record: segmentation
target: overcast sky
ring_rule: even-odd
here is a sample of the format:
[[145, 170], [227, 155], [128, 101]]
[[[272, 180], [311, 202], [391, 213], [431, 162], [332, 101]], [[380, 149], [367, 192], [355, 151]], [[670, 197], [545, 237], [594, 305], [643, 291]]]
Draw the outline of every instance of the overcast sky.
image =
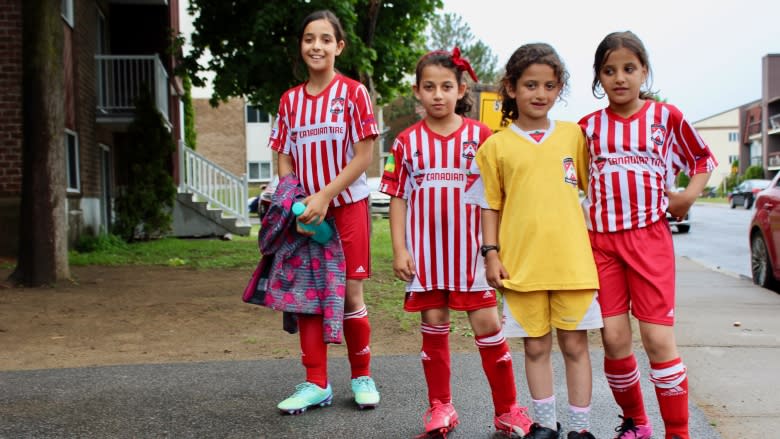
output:
[[460, 14], [476, 36], [493, 50], [502, 69], [512, 52], [522, 44], [541, 41], [551, 44], [563, 59], [571, 75], [568, 105], [557, 103], [550, 114], [557, 119], [575, 120], [596, 109], [606, 106], [606, 99], [596, 100], [591, 93], [593, 55], [598, 44], [604, 36], [613, 31], [630, 30], [637, 34], [646, 46], [654, 75], [653, 88], [671, 103], [679, 107], [687, 118], [693, 122], [761, 98], [762, 58], [769, 53], [780, 53], [780, 0], [751, 0], [711, 2], [683, 0], [657, 0], [642, 2], [591, 0], [584, 1], [566, 0], [554, 2], [526, 2], [514, 0], [444, 0], [444, 11]]
[[[654, 75], [653, 88], [663, 97], [680, 108], [688, 119], [693, 122], [761, 98], [761, 60], [768, 53], [780, 53], [780, 0], [749, 0], [718, 2], [705, 2], [697, 0], [656, 0], [645, 2], [594, 0], [560, 0], [556, 2], [527, 2], [515, 0], [444, 0], [444, 11], [459, 14], [470, 27], [475, 36], [489, 46], [497, 56], [501, 70], [513, 51], [522, 44], [541, 41], [553, 45], [565, 62], [571, 75], [570, 90], [566, 103], [557, 103], [550, 114], [556, 119], [575, 120], [598, 108], [606, 106], [606, 99], [596, 100], [591, 93], [593, 55], [598, 44], [605, 35], [613, 31], [631, 30], [642, 39], [648, 51]], [[209, 97], [210, 91], [192, 90], [195, 97]], [[186, 35], [192, 28], [184, 16], [182, 30]], [[187, 1], [181, 1], [182, 15], [186, 15]]]

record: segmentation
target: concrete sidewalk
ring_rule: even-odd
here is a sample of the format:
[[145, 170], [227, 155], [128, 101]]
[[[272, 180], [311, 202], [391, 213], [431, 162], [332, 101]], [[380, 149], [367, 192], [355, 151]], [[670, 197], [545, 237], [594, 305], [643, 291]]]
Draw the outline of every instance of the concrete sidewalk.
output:
[[676, 335], [683, 359], [688, 368], [691, 402], [696, 404], [705, 412], [724, 438], [777, 437], [780, 433], [771, 433], [780, 427], [780, 389], [778, 385], [780, 357], [780, 294], [756, 286], [749, 280], [733, 274], [717, 272], [684, 258], [677, 258], [677, 322]]
[[[382, 356], [373, 360], [373, 372], [382, 393], [382, 402], [377, 410], [358, 412], [350, 400], [348, 366], [345, 358], [332, 358], [329, 365], [335, 395], [333, 407], [312, 410], [299, 417], [282, 416], [274, 409], [277, 402], [287, 396], [303, 374], [298, 359], [258, 361], [190, 363], [0, 372], [0, 438], [298, 438], [411, 438], [420, 432], [426, 392], [418, 356]], [[692, 437], [698, 439], [769, 437], [780, 421], [780, 396], [776, 384], [777, 364], [780, 359], [780, 325], [775, 317], [780, 315], [780, 295], [751, 285], [750, 281], [707, 269], [686, 259], [678, 259], [678, 340], [690, 376]], [[452, 438], [492, 438], [492, 403], [477, 353], [453, 355], [453, 395], [462, 421]], [[618, 412], [601, 371], [603, 352], [592, 348], [594, 374], [592, 423], [596, 438], [613, 438]], [[648, 409], [659, 439], [663, 430], [643, 351], [637, 352]], [[561, 355], [554, 355], [560, 419], [565, 421], [566, 400]], [[520, 352], [513, 353], [521, 403], [529, 405]]]

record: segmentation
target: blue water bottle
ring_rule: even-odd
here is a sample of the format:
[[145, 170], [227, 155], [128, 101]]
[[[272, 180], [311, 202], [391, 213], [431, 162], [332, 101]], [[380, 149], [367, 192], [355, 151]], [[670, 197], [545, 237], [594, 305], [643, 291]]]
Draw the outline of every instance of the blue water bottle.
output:
[[[312, 223], [308, 224], [301, 222], [297, 222], [300, 228], [314, 233], [310, 238], [321, 244], [327, 243], [331, 238], [333, 234], [333, 231], [330, 225], [325, 220], [319, 224]], [[297, 217], [301, 215], [306, 209], [306, 205], [301, 202], [295, 202], [292, 206], [292, 213]]]

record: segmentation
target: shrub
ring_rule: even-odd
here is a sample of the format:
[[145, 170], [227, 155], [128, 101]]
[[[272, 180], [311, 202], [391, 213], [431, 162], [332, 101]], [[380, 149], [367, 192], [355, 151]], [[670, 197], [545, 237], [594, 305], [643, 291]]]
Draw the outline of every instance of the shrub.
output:
[[75, 250], [80, 253], [89, 253], [97, 251], [108, 251], [114, 249], [123, 249], [127, 248], [127, 244], [119, 236], [111, 234], [103, 234], [95, 236], [83, 234], [75, 245]]
[[754, 165], [747, 168], [744, 174], [743, 180], [752, 179], [764, 179], [765, 177], [764, 170], [762, 166]]
[[135, 118], [128, 128], [128, 136], [129, 140], [125, 158], [127, 169], [127, 186], [122, 188], [116, 201], [117, 218], [114, 227], [114, 232], [127, 242], [150, 239], [163, 236], [170, 231], [172, 222], [172, 210], [176, 192], [171, 172], [171, 159], [175, 149], [174, 141], [153, 101], [148, 91], [142, 91], [136, 101], [136, 109]]

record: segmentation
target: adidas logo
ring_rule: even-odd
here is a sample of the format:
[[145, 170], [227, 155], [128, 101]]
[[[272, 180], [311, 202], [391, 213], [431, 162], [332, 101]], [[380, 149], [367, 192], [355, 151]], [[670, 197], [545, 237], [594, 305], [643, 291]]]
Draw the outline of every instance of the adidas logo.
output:
[[482, 298], [485, 299], [489, 299], [494, 297], [494, 296], [492, 291], [485, 291], [483, 294]]
[[674, 308], [670, 309], [666, 316], [671, 318], [674, 317], [674, 309], [672, 309]]
[[427, 354], [425, 351], [421, 351], [420, 354], [421, 360], [424, 361], [428, 361], [432, 359], [427, 355]]
[[360, 351], [355, 354], [357, 355], [369, 355], [371, 352], [369, 346], [366, 346]]
[[510, 352], [505, 352], [503, 356], [496, 361], [497, 363], [504, 362], [512, 362], [512, 357]]
[[363, 266], [361, 264], [355, 271], [355, 273], [364, 273], [366, 272]]
[[675, 387], [665, 390], [659, 395], [667, 397], [675, 396], [679, 396], [687, 394], [687, 393], [684, 389], [679, 386], [675, 386]]

